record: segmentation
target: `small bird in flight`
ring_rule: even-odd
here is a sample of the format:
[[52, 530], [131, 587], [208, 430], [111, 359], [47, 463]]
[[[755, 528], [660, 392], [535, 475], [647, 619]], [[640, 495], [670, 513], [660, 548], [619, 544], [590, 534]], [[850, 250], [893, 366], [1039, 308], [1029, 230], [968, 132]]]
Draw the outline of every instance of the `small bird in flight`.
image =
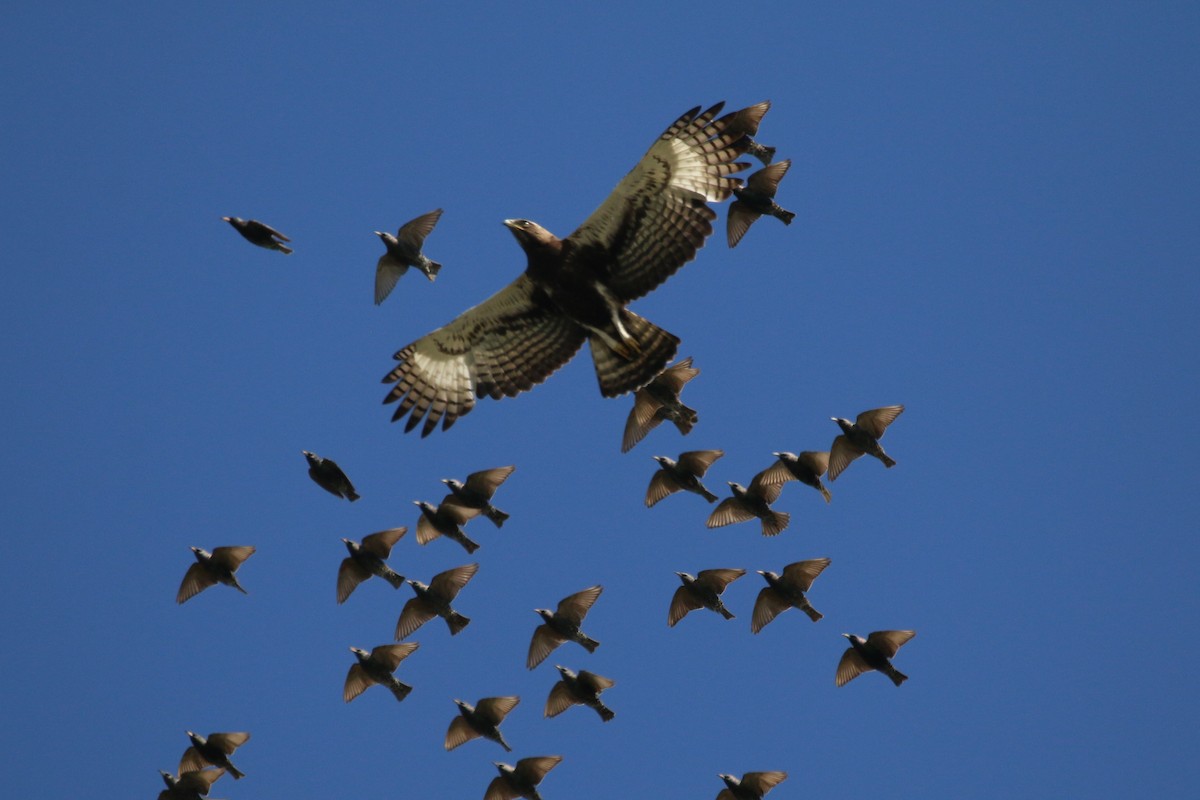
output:
[[248, 241], [263, 248], [279, 251], [289, 255], [294, 251], [281, 242], [291, 242], [288, 237], [259, 221], [226, 216], [221, 219], [228, 222]]
[[408, 531], [405, 526], [377, 532], [364, 537], [361, 544], [347, 538], [342, 539], [350, 555], [342, 561], [337, 575], [337, 602], [341, 605], [360, 584], [373, 576], [377, 576], [385, 580], [397, 589], [404, 584], [404, 578], [389, 567], [386, 562], [394, 545]]
[[667, 368], [635, 393], [633, 406], [627, 419], [622, 440], [622, 452], [627, 452], [663, 421], [668, 419], [674, 423], [682, 435], [688, 435], [698, 420], [697, 412], [681, 402], [680, 395], [684, 386], [700, 373], [700, 369], [692, 367], [692, 358], [688, 357]]
[[303, 450], [302, 453], [305, 457], [309, 466], [308, 473], [312, 480], [325, 490], [338, 497], [343, 497], [351, 502], [358, 500], [360, 496], [342, 469], [331, 459], [321, 457], [309, 451]]
[[254, 554], [255, 546], [224, 546], [215, 548], [211, 553], [198, 547], [191, 547], [197, 562], [189, 567], [177, 592], [177, 603], [181, 604], [205, 589], [218, 583], [233, 587], [244, 594], [249, 594], [238, 582], [235, 573], [244, 561]]
[[378, 231], [374, 232], [386, 245], [386, 253], [378, 258], [375, 281], [375, 304], [379, 305], [388, 297], [398, 281], [410, 267], [417, 267], [432, 283], [442, 267], [440, 263], [433, 261], [422, 253], [423, 240], [432, 232], [442, 213], [442, 209], [436, 209], [407, 222], [399, 228], [397, 235]]
[[805, 595], [814, 581], [831, 562], [828, 557], [795, 562], [787, 565], [781, 575], [768, 571], [758, 570], [769, 585], [760, 590], [752, 614], [751, 631], [756, 634], [780, 613], [793, 607], [803, 610], [814, 623], [824, 617], [812, 607]]
[[699, 480], [716, 460], [725, 455], [723, 450], [684, 451], [677, 462], [665, 456], [653, 456], [654, 460], [659, 463], [660, 469], [652, 476], [645, 499], [646, 506], [651, 507], [671, 494], [680, 491], [687, 491], [700, 495], [710, 503], [716, 501], [717, 496], [708, 490]]
[[872, 455], [878, 459], [888, 468], [895, 466], [896, 462], [884, 452], [878, 441], [883, 435], [888, 426], [904, 411], [904, 405], [894, 405], [865, 411], [859, 414], [854, 423], [842, 418], [830, 418], [836, 422], [843, 432], [835, 438], [831, 446], [828, 471], [830, 481], [834, 480], [855, 460], [865, 454]]
[[568, 640], [577, 642], [590, 653], [595, 651], [600, 643], [581, 631], [580, 627], [588, 612], [604, 589], [597, 584], [560, 600], [554, 613], [547, 609], [534, 609], [545, 621], [536, 628], [530, 643], [527, 659], [527, 669], [533, 669], [539, 664], [555, 649]]
[[766, 214], [781, 220], [786, 225], [790, 225], [795, 216], [794, 212], [788, 211], [779, 206], [774, 199], [779, 184], [791, 165], [790, 159], [768, 166], [754, 173], [747, 179], [745, 188], [735, 188], [734, 193], [737, 199], [730, 204], [727, 216], [727, 241], [730, 248], [735, 247], [756, 220]]
[[862, 673], [874, 670], [880, 671], [889, 677], [898, 688], [909, 677], [894, 668], [890, 662], [900, 648], [915, 636], [915, 630], [887, 630], [871, 632], [865, 640], [857, 635], [842, 633], [852, 646], [843, 653], [838, 665], [835, 680], [836, 687], [842, 686]]

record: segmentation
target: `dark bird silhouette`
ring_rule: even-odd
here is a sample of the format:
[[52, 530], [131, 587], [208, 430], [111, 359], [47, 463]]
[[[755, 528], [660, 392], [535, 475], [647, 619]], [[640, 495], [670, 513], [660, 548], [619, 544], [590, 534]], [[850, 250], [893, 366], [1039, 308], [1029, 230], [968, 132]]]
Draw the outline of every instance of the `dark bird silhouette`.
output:
[[716, 460], [725, 455], [723, 450], [700, 450], [681, 453], [678, 462], [664, 456], [653, 456], [660, 468], [653, 476], [648, 487], [645, 499], [646, 506], [651, 507], [670, 494], [680, 491], [688, 491], [699, 495], [712, 504], [718, 497], [709, 491], [699, 480]]
[[432, 231], [442, 213], [442, 209], [436, 209], [407, 222], [399, 228], [397, 235], [378, 231], [374, 232], [386, 245], [386, 252], [378, 259], [375, 280], [375, 305], [381, 304], [391, 292], [400, 278], [412, 267], [419, 269], [432, 283], [443, 265], [426, 257], [422, 251], [424, 240]]
[[215, 548], [211, 553], [198, 547], [191, 547], [197, 562], [188, 568], [177, 593], [176, 602], [181, 604], [202, 591], [218, 583], [233, 587], [244, 594], [248, 593], [239, 583], [235, 574], [241, 564], [255, 552], [255, 546], [224, 546]]
[[770, 165], [777, 148], [762, 145], [752, 138], [757, 132], [762, 119], [771, 106], [768, 100], [743, 109], [736, 113], [727, 131], [733, 133], [744, 133], [747, 147], [746, 153], [759, 159], [765, 165]]
[[343, 695], [344, 702], [349, 703], [372, 685], [379, 684], [388, 688], [400, 702], [412, 691], [412, 687], [398, 680], [393, 674], [402, 661], [418, 649], [420, 643], [408, 643], [381, 645], [374, 648], [369, 653], [362, 649], [354, 647], [349, 648], [358, 661], [350, 667], [345, 681]]
[[768, 772], [746, 772], [740, 780], [731, 774], [721, 774], [717, 775], [725, 782], [727, 788], [722, 790], [717, 796], [716, 800], [759, 800], [773, 788], [787, 778], [787, 773], [780, 771]]
[[836, 686], [840, 687], [864, 672], [877, 670], [888, 676], [898, 688], [909, 677], [894, 668], [890, 662], [891, 658], [895, 656], [899, 648], [916, 635], [914, 630], [887, 630], [871, 632], [865, 640], [856, 635], [843, 633], [851, 645], [843, 654], [838, 664], [835, 681]]
[[701, 372], [698, 368], [691, 367], [693, 358], [689, 357], [669, 367], [635, 392], [634, 403], [626, 422], [622, 443], [622, 452], [627, 452], [666, 419], [674, 423], [682, 435], [688, 435], [698, 420], [697, 412], [681, 402], [680, 395], [684, 386]]
[[733, 190], [737, 199], [731, 203], [727, 216], [727, 240], [730, 248], [735, 247], [755, 221], [764, 215], [770, 215], [780, 220], [786, 225], [790, 225], [795, 216], [793, 212], [783, 209], [774, 199], [780, 182], [790, 167], [791, 163], [790, 159], [767, 166], [753, 174], [747, 179], [745, 187]]
[[520, 796], [529, 800], [542, 800], [537, 788], [547, 773], [562, 761], [562, 757], [556, 755], [525, 758], [518, 761], [515, 767], [501, 762], [494, 762], [500, 773], [499, 777], [493, 779], [485, 793], [484, 800], [514, 800]]
[[451, 608], [451, 603], [462, 589], [475, 576], [479, 565], [472, 563], [441, 572], [432, 578], [429, 585], [413, 580], [408, 580], [416, 595], [405, 604], [397, 623], [395, 638], [401, 641], [435, 616], [440, 616], [447, 622], [451, 635], [455, 635], [469, 624], [470, 619]]
[[158, 800], [197, 800], [208, 795], [214, 782], [225, 774], [225, 770], [220, 768], [199, 770], [183, 773], [177, 778], [169, 772], [160, 770], [160, 774], [167, 788], [158, 794]]
[[859, 414], [854, 423], [842, 418], [832, 418], [844, 432], [835, 438], [831, 447], [828, 472], [830, 481], [835, 480], [854, 460], [867, 453], [877, 458], [889, 469], [897, 463], [886, 454], [878, 442], [887, 428], [904, 410], [904, 405], [895, 405], [865, 411]]
[[819, 478], [827, 471], [830, 453], [826, 452], [804, 451], [798, 455], [788, 452], [775, 452], [778, 461], [765, 470], [763, 479], [766, 484], [781, 484], [794, 480], [799, 481], [819, 491], [828, 504], [831, 500], [831, 494]]
[[445, 738], [444, 747], [448, 752], [470, 740], [481, 737], [497, 742], [509, 753], [512, 749], [505, 740], [499, 728], [500, 724], [519, 702], [519, 696], [506, 696], [481, 699], [476, 707], [460, 700], [454, 700], [461, 714], [451, 721]]
[[477, 397], [512, 397], [542, 382], [574, 356], [585, 340], [589, 342], [602, 397], [613, 397], [643, 387], [674, 357], [679, 339], [625, 308], [629, 303], [653, 290], [694, 257], [710, 233], [716, 214], [707, 203], [726, 200], [741, 181], [730, 176], [747, 166], [732, 161], [746, 149], [743, 136], [727, 132], [733, 113], [717, 119], [723, 103], [706, 110], [691, 109], [669, 127], [601, 205], [570, 235], [562, 240], [529, 219], [504, 220], [527, 256], [527, 270], [508, 286], [447, 324], [394, 353], [398, 364], [382, 381], [395, 384], [383, 402], [400, 401], [392, 420], [408, 415], [405, 431], [421, 426], [425, 437], [441, 423], [444, 430], [473, 409]]
[[790, 515], [785, 512], [778, 512], [771, 509], [769, 505], [777, 500], [782, 490], [782, 484], [772, 484], [764, 482], [765, 470], [754, 476], [748, 488], [734, 482], [727, 482], [732, 491], [733, 496], [722, 501], [711, 513], [706, 524], [709, 529], [760, 518], [763, 536], [775, 536], [782, 532], [790, 523]]
[[675, 591], [668, 611], [668, 626], [672, 627], [690, 612], [703, 607], [720, 614], [726, 619], [733, 619], [735, 615], [728, 611], [720, 597], [727, 585], [745, 574], [745, 569], [720, 568], [700, 571], [695, 577], [685, 572], [676, 572], [682, 583]]
[[[501, 527], [510, 515], [493, 506], [490, 502], [497, 489], [515, 470], [515, 466], [510, 465], [471, 473], [464, 483], [453, 479], [441, 479], [449, 488], [456, 503], [481, 513], [494, 523], [495, 527]], [[450, 495], [443, 502], [450, 500]]]
[[209, 765], [224, 768], [236, 781], [245, 775], [231, 763], [230, 758], [237, 749], [248, 741], [251, 735], [247, 732], [210, 733], [207, 738], [191, 731], [186, 731], [192, 744], [183, 754], [178, 768], [180, 775], [200, 770]]
[[413, 501], [421, 510], [421, 516], [418, 520], [416, 534], [418, 544], [425, 545], [442, 535], [462, 546], [470, 555], [478, 549], [479, 545], [468, 537], [461, 528], [467, 521], [479, 515], [479, 510], [465, 507], [455, 502], [453, 495], [448, 495], [438, 507], [424, 501]]
[[374, 575], [385, 580], [397, 589], [403, 585], [404, 578], [389, 567], [386, 562], [394, 545], [407, 531], [407, 527], [402, 526], [377, 532], [364, 537], [361, 544], [346, 538], [342, 539], [350, 555], [342, 561], [338, 571], [337, 582], [337, 603], [342, 604], [361, 583]]
[[756, 634], [780, 613], [793, 607], [804, 611], [814, 623], [824, 617], [811, 606], [805, 595], [814, 581], [831, 562], [829, 557], [795, 562], [785, 566], [781, 575], [768, 571], [758, 570], [769, 585], [760, 590], [752, 613], [751, 630]]
[[331, 459], [321, 457], [309, 451], [302, 451], [309, 465], [308, 474], [317, 485], [336, 496], [343, 497], [351, 502], [358, 500], [360, 496], [342, 469]]
[[594, 709], [604, 722], [610, 721], [616, 714], [600, 700], [600, 693], [616, 684], [613, 680], [582, 669], [578, 674], [563, 666], [555, 666], [562, 678], [552, 687], [543, 713], [546, 718], [557, 716], [573, 705], [584, 705]]
[[568, 640], [577, 642], [591, 654], [600, 644], [580, 630], [583, 620], [603, 590], [602, 586], [596, 585], [571, 595], [561, 600], [553, 613], [547, 609], [534, 609], [545, 621], [536, 628], [531, 641], [527, 658], [527, 667], [532, 670], [539, 664], [557, 647]]
[[281, 242], [291, 242], [288, 237], [259, 221], [226, 216], [221, 218], [230, 224], [248, 241], [263, 248], [279, 251], [289, 255], [294, 251]]

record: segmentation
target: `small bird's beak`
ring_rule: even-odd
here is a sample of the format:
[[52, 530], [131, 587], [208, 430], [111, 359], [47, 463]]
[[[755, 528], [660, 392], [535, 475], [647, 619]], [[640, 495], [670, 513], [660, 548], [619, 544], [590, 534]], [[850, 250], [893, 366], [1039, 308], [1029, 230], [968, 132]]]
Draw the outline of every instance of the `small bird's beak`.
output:
[[444, 482], [443, 483], [448, 485], [450, 480], [451, 479], [440, 479], [440, 482]]
[[412, 501], [414, 505], [416, 505], [420, 506], [422, 501]]
[[764, 576], [765, 577], [766, 572], [762, 570], [756, 570], [756, 573]]
[[777, 458], [781, 458], [782, 457], [782, 453], [780, 452], [773, 452], [773, 455], [777, 457]]
[[839, 635], [841, 635], [846, 638], [849, 639], [851, 638], [851, 635], [847, 633], [843, 633]]
[[231, 221], [231, 217], [225, 216], [224, 216], [220, 218], [224, 221], [229, 222]]

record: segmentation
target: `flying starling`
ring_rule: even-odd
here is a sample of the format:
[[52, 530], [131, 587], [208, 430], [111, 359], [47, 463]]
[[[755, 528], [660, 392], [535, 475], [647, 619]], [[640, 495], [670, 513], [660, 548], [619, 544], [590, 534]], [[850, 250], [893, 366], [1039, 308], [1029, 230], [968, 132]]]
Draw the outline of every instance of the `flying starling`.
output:
[[342, 604], [361, 583], [373, 575], [382, 578], [398, 589], [404, 584], [404, 578], [389, 567], [385, 561], [389, 556], [393, 546], [407, 531], [407, 527], [401, 527], [380, 531], [364, 537], [361, 544], [346, 538], [342, 539], [350, 555], [342, 561], [337, 575], [337, 603]]
[[757, 132], [762, 119], [770, 107], [770, 101], [765, 101], [740, 110], [734, 117], [728, 129], [730, 132], [746, 134], [744, 141], [747, 145], [746, 154], [756, 156], [765, 166], [770, 164], [776, 152], [776, 148], [761, 145], [750, 137], [754, 136]]
[[479, 565], [473, 563], [454, 568], [435, 575], [428, 586], [418, 581], [408, 580], [416, 595], [405, 604], [397, 623], [395, 638], [401, 641], [437, 615], [445, 619], [451, 634], [455, 635], [469, 624], [469, 619], [451, 608], [450, 604], [476, 573]]
[[247, 732], [212, 733], [206, 738], [191, 731], [186, 731], [192, 744], [183, 754], [178, 768], [180, 775], [200, 770], [209, 765], [223, 768], [236, 780], [244, 777], [244, 773], [237, 769], [231, 762], [229, 757], [251, 737]]
[[560, 755], [523, 758], [519, 760], [515, 767], [501, 762], [493, 762], [501, 774], [492, 780], [485, 794], [484, 800], [514, 800], [520, 796], [529, 800], [543, 800], [536, 788], [548, 772], [559, 764], [563, 759]]
[[446, 735], [444, 746], [448, 752], [470, 740], [481, 737], [497, 742], [508, 752], [512, 751], [499, 729], [499, 725], [519, 702], [519, 696], [490, 697], [480, 700], [476, 707], [460, 700], [454, 700], [461, 714], [452, 720]]
[[646, 385], [635, 392], [633, 406], [625, 424], [621, 452], [627, 452], [663, 421], [668, 420], [674, 423], [682, 435], [687, 435], [698, 420], [697, 412], [681, 402], [680, 395], [684, 386], [701, 372], [692, 366], [692, 358], [688, 357], [667, 368], [656, 376]]
[[667, 496], [678, 491], [689, 491], [701, 496], [711, 504], [718, 497], [709, 491], [699, 480], [716, 460], [724, 455], [724, 450], [700, 450], [681, 453], [678, 462], [664, 456], [654, 456], [660, 467], [651, 480], [646, 493], [645, 503], [647, 507], [651, 507]]
[[590, 653], [594, 652], [600, 643], [581, 632], [580, 627], [584, 618], [603, 590], [601, 585], [596, 585], [566, 597], [559, 602], [556, 611], [552, 612], [547, 609], [535, 609], [545, 622], [536, 628], [531, 641], [527, 658], [527, 669], [533, 669], [561, 644], [569, 640], [577, 642]]
[[834, 480], [855, 460], [866, 453], [878, 458], [888, 469], [897, 463], [886, 454], [878, 442], [887, 428], [904, 410], [904, 405], [895, 405], [865, 411], [859, 414], [854, 423], [842, 418], [830, 418], [836, 422], [843, 432], [834, 439], [831, 447], [828, 473], [830, 481]]
[[343, 497], [352, 502], [360, 499], [349, 479], [334, 460], [321, 457], [309, 451], [302, 451], [309, 465], [308, 474], [319, 486], [337, 497]]
[[345, 681], [343, 696], [344, 702], [349, 703], [374, 683], [386, 686], [394, 695], [398, 701], [402, 701], [412, 691], [412, 687], [400, 681], [392, 674], [403, 660], [414, 652], [420, 645], [416, 642], [382, 645], [373, 648], [370, 653], [362, 649], [354, 647], [349, 648], [355, 655], [358, 662], [350, 667]]
[[786, 225], [790, 225], [795, 216], [793, 212], [785, 210], [775, 202], [774, 198], [780, 182], [790, 167], [792, 161], [788, 159], [763, 168], [749, 177], [744, 188], [733, 189], [737, 199], [731, 203], [727, 216], [727, 240], [730, 248], [735, 247], [753, 223], [763, 215], [769, 215], [778, 218]]
[[899, 648], [916, 635], [914, 630], [888, 630], [871, 632], [865, 640], [856, 635], [842, 633], [850, 642], [851, 647], [844, 652], [838, 664], [835, 681], [836, 686], [840, 687], [864, 672], [877, 670], [886, 674], [898, 688], [909, 677], [894, 668], [889, 659], [895, 656]]
[[286, 254], [290, 254], [294, 251], [281, 242], [291, 242], [288, 237], [261, 222], [254, 220], [247, 220], [237, 217], [222, 217], [223, 220], [229, 223], [248, 241], [258, 246], [268, 249], [277, 250]]
[[740, 780], [729, 774], [721, 774], [717, 775], [725, 782], [727, 788], [718, 793], [716, 800], [759, 800], [773, 788], [787, 778], [787, 773], [780, 771], [768, 772], [746, 772]]
[[380, 257], [377, 263], [375, 283], [375, 305], [381, 304], [391, 292], [400, 278], [412, 267], [419, 269], [432, 283], [443, 265], [426, 257], [421, 251], [424, 240], [432, 231], [442, 213], [442, 209], [437, 209], [412, 220], [401, 226], [396, 236], [386, 232], [374, 231], [386, 246], [386, 253]]
[[462, 525], [479, 514], [479, 510], [465, 507], [455, 502], [452, 495], [446, 495], [452, 502], [443, 501], [438, 507], [424, 501], [413, 501], [422, 510], [417, 525], [416, 536], [419, 544], [425, 545], [442, 535], [459, 544], [470, 554], [476, 551], [479, 545], [468, 537], [462, 529]]
[[733, 619], [734, 615], [724, 605], [720, 597], [727, 585], [745, 574], [745, 569], [720, 568], [700, 571], [695, 577], [685, 572], [675, 572], [683, 584], [675, 590], [669, 609], [668, 624], [671, 628], [691, 611], [703, 607], [719, 613], [726, 619]]
[[225, 769], [204, 769], [183, 773], [177, 778], [168, 772], [160, 770], [160, 774], [167, 788], [158, 794], [158, 800], [197, 800], [208, 795], [214, 782], [225, 774]]
[[792, 607], [802, 610], [816, 623], [824, 616], [814, 609], [805, 596], [814, 581], [831, 562], [829, 557], [795, 562], [785, 566], [781, 575], [768, 571], [758, 570], [769, 585], [760, 590], [752, 614], [751, 631], [756, 634], [780, 613]]
[[215, 548], [211, 554], [199, 547], [191, 547], [197, 562], [189, 567], [178, 590], [176, 601], [181, 604], [205, 589], [218, 583], [228, 585], [247, 595], [246, 591], [239, 583], [235, 574], [241, 564], [255, 552], [255, 546], [224, 546]]
[[599, 695], [605, 690], [615, 685], [613, 680], [582, 669], [578, 674], [563, 666], [555, 666], [562, 678], [552, 687], [543, 713], [546, 718], [557, 716], [573, 705], [584, 705], [594, 709], [605, 723], [615, 717], [615, 713], [602, 702]]
[[[497, 489], [516, 469], [512, 465], [470, 473], [464, 484], [454, 479], [441, 479], [449, 487], [456, 503], [481, 513], [489, 519], [499, 528], [510, 515], [491, 505], [490, 501]], [[443, 503], [451, 498], [443, 498]]]
[[818, 490], [822, 495], [827, 503], [831, 501], [831, 494], [819, 479], [827, 470], [830, 456], [829, 452], [802, 451], [798, 456], [789, 452], [777, 452], [773, 453], [779, 460], [764, 472], [764, 481], [768, 483], [783, 483], [794, 480], [799, 481]]
[[734, 482], [727, 482], [732, 491], [733, 496], [722, 501], [714, 510], [709, 517], [706, 524], [709, 529], [751, 520], [756, 517], [761, 520], [762, 534], [766, 536], [775, 536], [782, 532], [790, 523], [790, 515], [785, 512], [775, 512], [768, 506], [777, 500], [782, 490], [782, 484], [771, 484], [764, 481], [765, 470], [754, 476], [748, 488]]

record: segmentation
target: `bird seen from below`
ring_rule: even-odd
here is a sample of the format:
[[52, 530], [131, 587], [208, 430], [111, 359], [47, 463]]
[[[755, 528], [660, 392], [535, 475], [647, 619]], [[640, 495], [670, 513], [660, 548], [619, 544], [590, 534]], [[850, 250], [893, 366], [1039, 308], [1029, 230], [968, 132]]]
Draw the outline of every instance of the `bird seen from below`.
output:
[[827, 471], [830, 453], [826, 452], [804, 451], [798, 455], [788, 452], [775, 452], [778, 461], [770, 466], [763, 474], [764, 483], [780, 484], [795, 480], [818, 490], [827, 503], [831, 502], [831, 494], [821, 481], [821, 476]]
[[181, 604], [202, 591], [218, 583], [233, 587], [244, 594], [249, 594], [238, 581], [235, 572], [256, 551], [254, 546], [223, 546], [214, 548], [211, 554], [200, 547], [190, 547], [197, 561], [186, 572], [177, 593], [176, 602]]
[[768, 585], [760, 590], [752, 612], [751, 631], [756, 634], [779, 614], [789, 608], [799, 608], [815, 623], [823, 618], [822, 614], [812, 607], [805, 595], [814, 581], [831, 562], [828, 557], [795, 562], [785, 566], [781, 575], [770, 571], [757, 571], [766, 581]]
[[406, 638], [435, 616], [441, 616], [446, 622], [451, 635], [456, 635], [470, 623], [470, 619], [451, 608], [451, 603], [477, 572], [480, 565], [473, 563], [453, 568], [439, 573], [432, 578], [429, 585], [411, 579], [407, 581], [415, 592], [415, 596], [406, 602], [398, 619], [395, 634], [397, 641]]
[[352, 502], [357, 501], [360, 497], [349, 479], [336, 462], [331, 459], [321, 457], [309, 451], [302, 451], [309, 466], [308, 474], [315, 483], [328, 492], [338, 497], [344, 498]]
[[787, 773], [780, 771], [770, 771], [766, 772], [746, 772], [740, 780], [731, 774], [721, 774], [717, 775], [726, 783], [726, 788], [717, 794], [716, 800], [759, 800], [773, 788], [787, 778]]
[[166, 771], [160, 770], [160, 774], [167, 788], [158, 794], [158, 800], [197, 800], [208, 795], [214, 782], [225, 774], [225, 770], [220, 768], [193, 771], [180, 774], [178, 778]]
[[754, 222], [764, 215], [770, 215], [780, 220], [786, 225], [790, 225], [795, 216], [793, 212], [783, 209], [774, 199], [780, 182], [790, 167], [792, 161], [788, 159], [763, 168], [747, 178], [745, 187], [733, 190], [737, 199], [730, 204], [727, 215], [727, 236], [728, 246], [732, 248], [736, 246]]
[[399, 228], [397, 235], [379, 231], [374, 232], [384, 243], [387, 252], [378, 259], [376, 270], [374, 298], [376, 306], [381, 304], [392, 291], [398, 281], [412, 266], [421, 271], [430, 282], [434, 281], [442, 265], [424, 255], [422, 248], [425, 239], [432, 231], [442, 213], [442, 209], [436, 209], [407, 222]]
[[192, 743], [183, 754], [178, 768], [180, 775], [199, 770], [209, 765], [224, 768], [236, 781], [245, 775], [231, 763], [230, 758], [237, 749], [248, 741], [251, 735], [247, 732], [211, 733], [207, 738], [191, 731], [186, 731], [187, 735]]
[[894, 668], [890, 661], [901, 647], [915, 636], [915, 630], [887, 630], [871, 632], [865, 640], [857, 635], [843, 633], [851, 645], [842, 655], [836, 671], [835, 684], [840, 687], [864, 672], [876, 670], [888, 676], [898, 688], [909, 677]]
[[765, 471], [755, 475], [747, 488], [735, 482], [727, 482], [734, 496], [722, 501], [711, 513], [706, 523], [707, 528], [716, 528], [757, 518], [761, 520], [761, 528], [763, 536], [776, 536], [786, 528], [790, 521], [790, 515], [785, 512], [778, 512], [771, 509], [769, 505], [777, 500], [782, 490], [782, 484], [771, 484], [764, 481]]
[[686, 491], [701, 495], [709, 504], [717, 500], [717, 496], [708, 490], [699, 480], [707, 471], [715, 461], [724, 455], [723, 450], [700, 450], [681, 452], [678, 462], [664, 456], [653, 456], [660, 468], [652, 477], [645, 498], [645, 505], [650, 508], [670, 494], [680, 491]]
[[446, 734], [444, 746], [448, 752], [470, 740], [481, 737], [497, 742], [508, 752], [512, 751], [499, 729], [500, 724], [519, 702], [519, 696], [485, 697], [475, 706], [457, 699], [453, 700], [461, 714], [453, 719]]
[[393, 674], [402, 661], [419, 648], [419, 642], [381, 645], [374, 648], [369, 653], [365, 650], [354, 647], [349, 648], [358, 661], [349, 668], [344, 686], [343, 696], [344, 702], [349, 703], [372, 685], [378, 684], [387, 687], [398, 701], [403, 701], [412, 690], [412, 687], [398, 680]]
[[775, 147], [764, 146], [750, 137], [756, 135], [762, 119], [770, 108], [770, 101], [764, 101], [740, 110], [734, 116], [727, 130], [731, 133], [741, 133], [745, 135], [746, 153], [759, 159], [765, 166], [770, 164], [776, 151]]
[[591, 653], [599, 646], [599, 642], [584, 634], [580, 628], [585, 617], [603, 590], [603, 586], [597, 585], [580, 591], [561, 600], [553, 613], [547, 609], [535, 609], [544, 622], [536, 628], [531, 641], [527, 657], [527, 669], [533, 669], [544, 660], [557, 647], [567, 641], [573, 641], [578, 643]]
[[854, 423], [842, 418], [832, 418], [843, 432], [835, 438], [831, 446], [828, 471], [830, 481], [834, 480], [855, 460], [866, 453], [878, 459], [889, 469], [897, 463], [883, 450], [878, 441], [883, 435], [888, 426], [904, 411], [904, 405], [893, 405], [865, 411], [858, 415]]
[[453, 503], [474, 510], [488, 518], [498, 529], [511, 516], [492, 505], [490, 501], [498, 488], [515, 470], [515, 466], [510, 465], [471, 473], [467, 477], [465, 483], [454, 479], [442, 479], [452, 493], [442, 500], [443, 504], [453, 499]]
[[364, 537], [361, 544], [347, 538], [342, 539], [350, 555], [341, 562], [337, 578], [337, 604], [343, 603], [358, 586], [372, 576], [380, 577], [397, 589], [403, 585], [404, 578], [389, 567], [386, 562], [394, 545], [407, 531], [407, 527], [402, 526], [377, 532]]
[[616, 714], [601, 701], [600, 694], [615, 685], [614, 680], [583, 670], [577, 673], [563, 666], [556, 666], [561, 678], [551, 689], [544, 710], [544, 716], [548, 718], [558, 715], [573, 705], [585, 705], [595, 710], [604, 722], [609, 722]]
[[720, 597], [728, 585], [745, 574], [745, 569], [719, 568], [700, 571], [695, 577], [685, 572], [676, 572], [682, 583], [675, 591], [669, 607], [668, 618], [668, 626], [672, 627], [690, 612], [703, 607], [720, 614], [726, 619], [733, 619], [735, 615], [725, 607]]
[[416, 537], [419, 544], [425, 545], [443, 535], [461, 546], [471, 555], [479, 548], [479, 544], [470, 539], [462, 528], [466, 522], [480, 514], [479, 510], [463, 506], [454, 501], [453, 495], [448, 495], [438, 507], [424, 501], [413, 501], [421, 509], [421, 515], [417, 522]]
[[692, 109], [672, 123], [600, 206], [572, 234], [561, 240], [536, 223], [522, 218], [503, 221], [526, 254], [527, 268], [516, 280], [480, 304], [465, 311], [449, 323], [395, 352], [396, 365], [382, 381], [395, 384], [383, 402], [399, 402], [393, 421], [408, 415], [406, 432], [420, 426], [425, 437], [441, 423], [443, 431], [472, 410], [478, 397], [512, 397], [542, 382], [574, 356], [588, 340], [602, 397], [614, 397], [643, 387], [675, 356], [679, 339], [625, 308], [629, 303], [653, 290], [694, 257], [710, 233], [716, 214], [707, 203], [726, 200], [741, 183], [731, 176], [747, 166], [733, 161], [747, 148], [743, 135], [726, 130], [735, 114], [717, 118], [724, 104]]
[[700, 373], [700, 369], [692, 367], [692, 358], [688, 357], [665, 369], [634, 394], [634, 404], [627, 418], [622, 441], [622, 452], [627, 452], [663, 421], [668, 420], [674, 423], [682, 435], [688, 435], [698, 420], [697, 412], [681, 402], [680, 395], [684, 386]]
[[539, 756], [520, 759], [515, 766], [499, 762], [493, 762], [501, 774], [492, 780], [485, 793], [484, 800], [514, 800], [521, 797], [531, 800], [542, 800], [537, 788], [547, 773], [563, 761], [562, 756], [552, 756]]
[[288, 237], [259, 221], [226, 216], [221, 218], [230, 224], [249, 242], [263, 248], [280, 251], [285, 254], [290, 254], [294, 251], [281, 242], [291, 242]]

